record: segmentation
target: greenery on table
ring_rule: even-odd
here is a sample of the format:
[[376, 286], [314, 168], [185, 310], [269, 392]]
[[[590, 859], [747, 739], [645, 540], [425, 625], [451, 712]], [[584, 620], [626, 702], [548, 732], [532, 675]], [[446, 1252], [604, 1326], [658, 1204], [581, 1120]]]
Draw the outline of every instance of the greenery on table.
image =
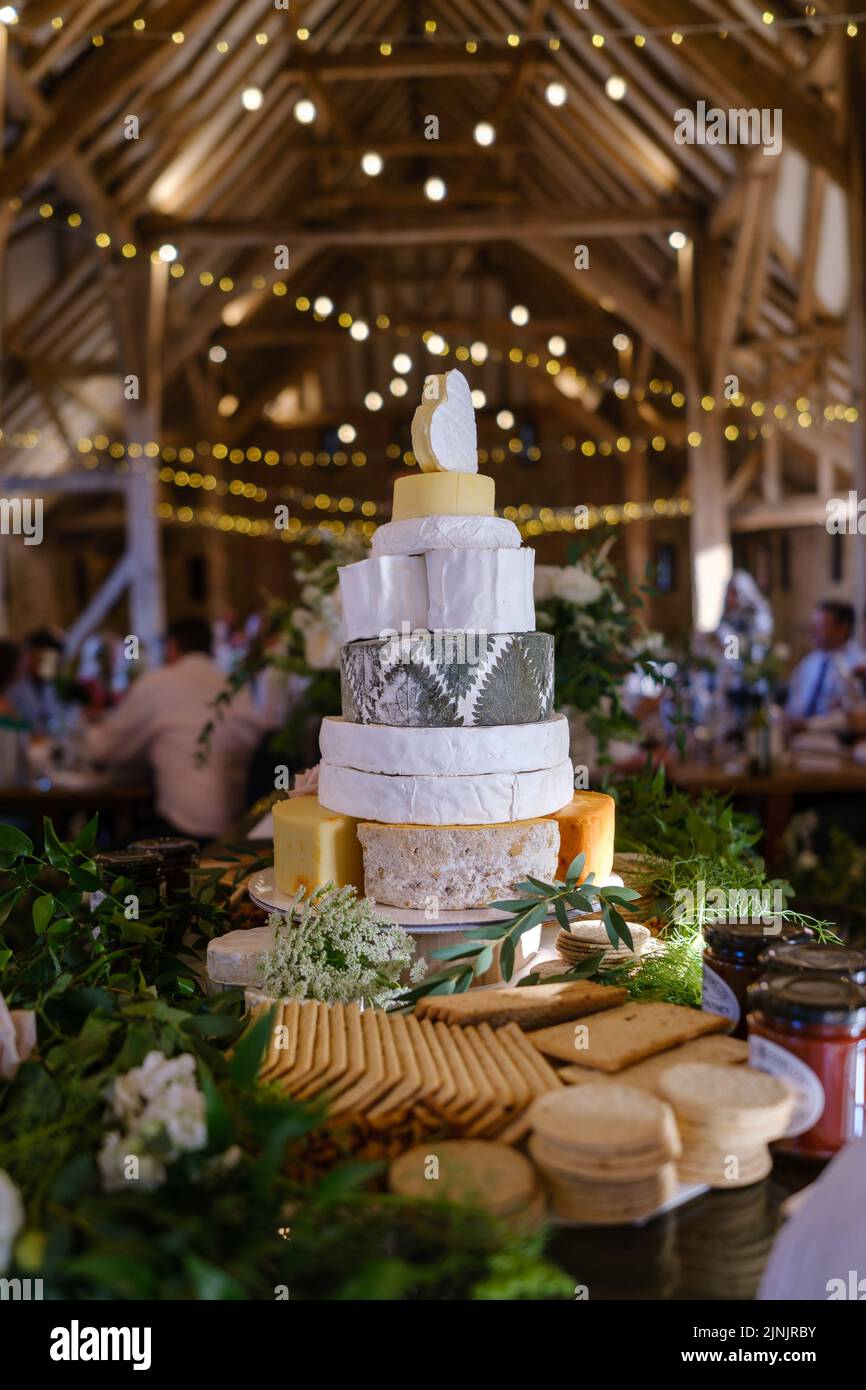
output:
[[600, 547], [588, 540], [570, 546], [568, 566], [549, 576], [549, 567], [538, 566], [539, 583], [536, 598], [537, 628], [553, 635], [555, 640], [555, 707], [584, 713], [589, 732], [596, 738], [602, 756], [612, 738], [637, 739], [639, 722], [624, 708], [621, 697], [624, 679], [637, 670], [660, 682], [657, 650], [641, 619], [645, 597], [653, 592], [649, 582], [634, 588], [608, 558], [616, 537], [610, 536]]
[[[198, 961], [188, 946], [229, 928], [233, 880], [251, 869], [238, 861], [225, 884], [222, 870], [203, 875], [194, 892], [168, 909], [141, 896], [139, 918], [127, 918], [135, 886], [121, 880], [109, 884], [88, 854], [97, 830], [93, 821], [75, 841], [63, 843], [46, 821], [44, 850], [38, 851], [23, 832], [0, 824], [0, 991], [10, 1009], [36, 1011], [38, 1052], [0, 1084], [0, 1266], [0, 1276], [41, 1279], [46, 1299], [558, 1298], [570, 1296], [572, 1281], [543, 1258], [541, 1238], [517, 1239], [473, 1210], [410, 1203], [375, 1190], [373, 1166], [346, 1161], [313, 1181], [299, 1164], [323, 1117], [312, 1107], [294, 1103], [256, 1078], [273, 1019], [266, 1013], [248, 1025], [240, 990], [204, 995]], [[140, 1165], [140, 1181], [120, 1181], [130, 1157]], [[106, 895], [91, 912], [86, 894]]]

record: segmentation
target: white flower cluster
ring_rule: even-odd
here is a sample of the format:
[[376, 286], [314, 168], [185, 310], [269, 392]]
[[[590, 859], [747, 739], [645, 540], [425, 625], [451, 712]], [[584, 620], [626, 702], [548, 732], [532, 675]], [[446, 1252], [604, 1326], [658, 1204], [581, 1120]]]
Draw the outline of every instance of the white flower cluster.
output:
[[[337, 888], [330, 882], [298, 902], [292, 915], [271, 914], [268, 925], [274, 930], [274, 947], [265, 959], [263, 969], [263, 988], [274, 997], [340, 1003], [362, 1000], [380, 1008], [400, 990], [400, 974], [410, 966], [415, 946], [410, 936], [388, 919], [378, 916], [369, 902], [358, 900], [354, 887]], [[423, 961], [416, 961], [411, 971], [411, 981], [417, 983], [426, 968]]]
[[154, 1050], [148, 1054], [141, 1066], [115, 1078], [109, 1098], [111, 1114], [124, 1127], [107, 1133], [98, 1159], [104, 1188], [108, 1192], [122, 1190], [128, 1179], [127, 1160], [135, 1157], [135, 1176], [145, 1190], [152, 1190], [164, 1183], [167, 1165], [183, 1153], [203, 1150], [207, 1141], [205, 1098], [197, 1086], [195, 1076], [195, 1058], [188, 1052], [168, 1060], [161, 1052]]
[[546, 565], [535, 565], [534, 594], [536, 602], [542, 602], [557, 598], [581, 607], [595, 602], [603, 592], [603, 587], [599, 579], [587, 569], [579, 565], [575, 564], [562, 567]]

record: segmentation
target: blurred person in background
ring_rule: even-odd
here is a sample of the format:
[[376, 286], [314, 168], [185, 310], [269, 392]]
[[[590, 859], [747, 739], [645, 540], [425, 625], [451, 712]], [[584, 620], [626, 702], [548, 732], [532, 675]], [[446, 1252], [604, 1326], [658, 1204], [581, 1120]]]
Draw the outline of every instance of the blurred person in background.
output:
[[23, 672], [7, 694], [18, 715], [33, 734], [47, 734], [55, 729], [64, 717], [64, 704], [58, 692], [57, 681], [61, 668], [63, 641], [50, 629], [39, 629], [29, 635], [25, 642]]
[[[182, 833], [202, 840], [220, 836], [243, 811], [247, 764], [266, 727], [247, 689], [239, 690], [219, 718], [211, 704], [225, 687], [225, 678], [211, 655], [211, 625], [204, 619], [186, 617], [169, 626], [165, 647], [166, 666], [144, 673], [134, 681], [119, 707], [87, 730], [84, 750], [92, 762], [104, 765], [147, 763], [153, 771], [158, 822], [151, 833]], [[199, 741], [203, 727], [214, 720], [210, 751], [204, 754]]]
[[812, 649], [792, 672], [785, 712], [788, 732], [795, 734], [807, 729], [844, 731], [848, 724], [848, 712], [862, 705], [863, 693], [858, 674], [866, 669], [866, 653], [853, 639], [855, 610], [847, 603], [825, 599], [814, 608], [810, 623]]
[[22, 662], [22, 651], [17, 643], [0, 638], [0, 786], [14, 786], [27, 780], [26, 750], [27, 740], [27, 727], [10, 698], [10, 691], [19, 676]]
[[728, 584], [725, 596], [723, 611], [716, 633], [717, 640], [724, 649], [730, 638], [736, 638], [739, 649], [733, 659], [755, 660], [768, 651], [772, 644], [774, 625], [773, 613], [769, 603], [762, 593], [756, 580], [747, 571], [739, 569], [734, 571]]

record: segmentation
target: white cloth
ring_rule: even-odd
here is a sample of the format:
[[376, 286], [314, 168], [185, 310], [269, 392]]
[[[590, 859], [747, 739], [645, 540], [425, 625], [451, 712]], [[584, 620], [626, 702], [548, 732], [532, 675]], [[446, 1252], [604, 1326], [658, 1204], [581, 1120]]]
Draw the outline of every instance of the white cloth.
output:
[[[859, 668], [866, 667], [866, 652], [853, 640], [832, 651], [815, 650], [807, 654], [791, 674], [786, 710], [793, 717], [823, 720], [846, 707], [862, 702], [862, 696], [852, 673]], [[828, 667], [822, 681], [821, 674], [826, 661]], [[815, 693], [820, 682], [820, 690], [815, 700]], [[839, 720], [839, 727], [844, 727], [844, 720]], [[823, 727], [833, 727], [824, 721]]]
[[[267, 728], [247, 689], [238, 693], [225, 709], [221, 720], [209, 706], [225, 685], [225, 678], [211, 657], [192, 652], [169, 666], [143, 674], [133, 684], [119, 708], [86, 732], [85, 751], [93, 761], [108, 764], [149, 762], [155, 775], [157, 812], [180, 831], [201, 838], [222, 834], [243, 809], [243, 796], [249, 755]], [[210, 719], [216, 719], [208, 758], [199, 765], [197, 759], [199, 733]]]
[[[866, 1297], [866, 1138], [861, 1137], [848, 1143], [836, 1156], [810, 1189], [808, 1196], [776, 1238], [758, 1295], [758, 1300], [783, 1301], [800, 1300], [821, 1301]], [[861, 1291], [854, 1293], [850, 1289], [864, 1279]]]

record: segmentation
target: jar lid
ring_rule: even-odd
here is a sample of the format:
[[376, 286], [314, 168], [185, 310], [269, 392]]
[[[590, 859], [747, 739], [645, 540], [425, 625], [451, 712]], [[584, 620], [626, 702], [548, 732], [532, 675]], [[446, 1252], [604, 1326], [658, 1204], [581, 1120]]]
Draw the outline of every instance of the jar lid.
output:
[[198, 856], [199, 846], [197, 841], [187, 837], [158, 836], [136, 840], [129, 847], [130, 851], [152, 852], [157, 853], [165, 864], [172, 865], [183, 863]]
[[755, 958], [772, 943], [803, 943], [812, 940], [814, 934], [810, 927], [792, 923], [783, 923], [780, 931], [772, 931], [768, 922], [721, 922], [703, 926], [704, 941], [714, 950], [747, 955]]
[[105, 851], [94, 856], [94, 862], [105, 872], [113, 877], [146, 878], [158, 878], [163, 864], [161, 856], [153, 851], [127, 849], [129, 850]]
[[777, 971], [789, 974], [821, 973], [836, 974], [853, 980], [860, 985], [866, 984], [866, 951], [836, 944], [826, 944], [819, 941], [809, 941], [798, 943], [785, 943], [771, 946], [761, 954], [760, 961], [762, 967], [769, 972]]
[[866, 989], [842, 976], [815, 973], [796, 975], [775, 974], [762, 977], [749, 987], [747, 995], [749, 1011], [757, 1010], [770, 1016], [808, 1024], [836, 1024], [866, 1029]]

